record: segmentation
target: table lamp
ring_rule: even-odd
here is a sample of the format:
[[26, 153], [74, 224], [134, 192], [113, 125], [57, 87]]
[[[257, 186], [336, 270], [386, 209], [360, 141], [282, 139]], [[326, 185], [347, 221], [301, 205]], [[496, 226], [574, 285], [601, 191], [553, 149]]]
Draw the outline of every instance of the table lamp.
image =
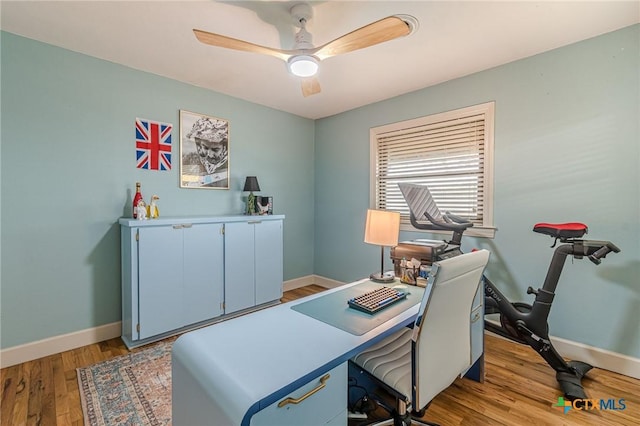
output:
[[260, 189], [256, 176], [247, 176], [245, 182], [243, 191], [249, 191], [250, 193], [247, 200], [247, 206], [246, 215], [255, 215], [256, 211], [256, 205], [254, 191], [258, 192]]
[[371, 281], [386, 283], [393, 282], [395, 278], [393, 274], [384, 274], [384, 246], [394, 246], [398, 244], [398, 239], [400, 220], [400, 213], [396, 212], [380, 210], [373, 210], [369, 209], [367, 213], [364, 242], [370, 244], [381, 245], [381, 265], [379, 273], [375, 273], [370, 276]]

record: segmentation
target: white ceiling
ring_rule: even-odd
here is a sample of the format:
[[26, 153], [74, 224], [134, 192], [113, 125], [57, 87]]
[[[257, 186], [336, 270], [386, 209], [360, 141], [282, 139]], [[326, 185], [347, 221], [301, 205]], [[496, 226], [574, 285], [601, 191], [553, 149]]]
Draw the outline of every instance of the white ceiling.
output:
[[194, 37], [192, 29], [196, 28], [272, 47], [292, 49], [295, 30], [288, 11], [297, 1], [6, 1], [0, 3], [1, 30], [184, 82], [309, 118], [320, 118], [487, 69], [605, 33], [640, 22], [640, 5], [639, 1], [439, 1], [313, 1], [314, 15], [307, 26], [315, 45], [320, 45], [374, 21], [393, 14], [408, 14], [418, 18], [419, 30], [410, 36], [324, 60], [318, 76], [322, 89], [320, 94], [306, 98], [302, 96], [298, 78], [289, 74], [284, 62], [276, 58], [252, 53], [233, 51], [201, 44]]

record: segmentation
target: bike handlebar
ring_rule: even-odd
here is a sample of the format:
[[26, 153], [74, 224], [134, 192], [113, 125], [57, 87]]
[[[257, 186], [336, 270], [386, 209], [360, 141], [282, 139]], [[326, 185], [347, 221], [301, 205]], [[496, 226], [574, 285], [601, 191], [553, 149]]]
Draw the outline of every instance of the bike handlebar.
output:
[[464, 218], [455, 215], [447, 211], [444, 215], [442, 215], [445, 220], [449, 223], [455, 223], [465, 227], [472, 227], [473, 223]]
[[610, 252], [618, 253], [621, 250], [614, 244], [610, 242], [606, 242], [603, 246], [590, 255], [588, 257], [590, 261], [597, 265], [601, 264], [601, 259], [605, 257]]

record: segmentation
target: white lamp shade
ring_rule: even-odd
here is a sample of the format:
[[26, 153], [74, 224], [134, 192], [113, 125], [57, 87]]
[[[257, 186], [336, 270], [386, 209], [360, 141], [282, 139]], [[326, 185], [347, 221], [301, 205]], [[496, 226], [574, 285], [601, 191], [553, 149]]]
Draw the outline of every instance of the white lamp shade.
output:
[[299, 77], [310, 77], [316, 74], [319, 66], [318, 61], [315, 57], [308, 55], [297, 55], [289, 59], [288, 64], [291, 73]]
[[398, 240], [400, 221], [400, 213], [396, 212], [380, 210], [373, 210], [369, 209], [367, 213], [364, 242], [382, 246], [394, 246], [398, 244]]

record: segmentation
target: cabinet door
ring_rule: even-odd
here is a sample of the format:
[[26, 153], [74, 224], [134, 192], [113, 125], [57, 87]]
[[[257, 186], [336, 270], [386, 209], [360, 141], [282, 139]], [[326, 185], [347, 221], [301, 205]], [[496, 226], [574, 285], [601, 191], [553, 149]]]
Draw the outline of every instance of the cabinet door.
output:
[[183, 327], [182, 315], [183, 245], [183, 236], [182, 229], [169, 226], [139, 228], [138, 248], [139, 280], [138, 292], [139, 296], [139, 339], [143, 339], [172, 330]]
[[224, 270], [225, 278], [224, 290], [225, 308], [225, 313], [230, 313], [250, 307], [255, 306], [255, 279], [254, 264], [255, 260], [254, 247], [254, 224], [246, 222], [235, 222], [225, 224], [225, 236], [224, 240], [225, 252]]
[[219, 316], [223, 313], [222, 307], [224, 287], [224, 237], [222, 233], [223, 224], [197, 224], [190, 226], [183, 226], [184, 248], [184, 269], [183, 315], [184, 325], [189, 325]]
[[256, 305], [280, 299], [282, 297], [283, 271], [283, 244], [282, 221], [277, 220], [273, 221], [265, 221], [255, 224], [255, 269], [256, 273], [255, 290]]

